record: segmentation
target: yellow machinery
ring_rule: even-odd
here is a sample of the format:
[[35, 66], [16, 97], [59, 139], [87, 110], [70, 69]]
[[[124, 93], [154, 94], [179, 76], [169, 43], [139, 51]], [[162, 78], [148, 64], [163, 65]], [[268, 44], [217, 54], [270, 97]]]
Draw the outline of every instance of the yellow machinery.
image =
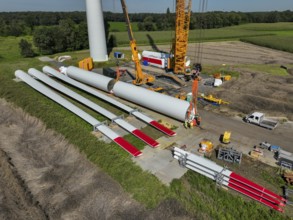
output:
[[130, 45], [132, 53], [132, 58], [135, 64], [136, 77], [134, 81], [133, 79], [133, 84], [138, 85], [147, 84], [145, 83], [150, 83], [154, 82], [155, 78], [153, 76], [143, 73], [142, 70], [140, 62], [139, 54], [137, 48], [136, 41], [134, 38], [131, 26], [130, 20], [128, 14], [126, 5], [124, 0], [121, 0], [121, 3], [126, 22], [127, 29], [130, 42]]
[[163, 94], [167, 94], [167, 93], [164, 88], [160, 87], [150, 87], [146, 89]]
[[213, 144], [210, 140], [204, 139], [200, 142], [200, 144], [199, 153], [205, 154], [205, 156], [211, 156], [212, 152], [214, 148]]
[[222, 137], [222, 142], [226, 144], [230, 143], [231, 133], [230, 131], [225, 131]]
[[80, 61], [79, 62], [78, 64], [79, 68], [86, 70], [91, 71], [94, 67], [93, 59], [91, 57], [87, 57], [89, 58], [86, 58]]
[[221, 79], [223, 81], [227, 81], [231, 80], [232, 76], [231, 78], [231, 75], [224, 75], [224, 76], [220, 73], [217, 73], [213, 74], [213, 77], [216, 79]]
[[201, 98], [202, 98], [207, 101], [215, 103], [220, 105], [221, 104], [229, 104], [229, 102], [227, 102], [221, 99], [216, 98], [212, 95], [211, 94], [206, 96], [203, 94], [201, 94]]
[[175, 40], [172, 53], [174, 54], [173, 63], [174, 69], [174, 73], [179, 74], [185, 74], [189, 72], [190, 72], [190, 68], [186, 66], [186, 57], [188, 41], [189, 27], [190, 23], [191, 7], [191, 0], [185, 1], [187, 0], [176, 0], [176, 23]]
[[185, 91], [183, 91], [175, 95], [175, 98], [183, 100], [186, 100], [187, 99], [187, 95]]

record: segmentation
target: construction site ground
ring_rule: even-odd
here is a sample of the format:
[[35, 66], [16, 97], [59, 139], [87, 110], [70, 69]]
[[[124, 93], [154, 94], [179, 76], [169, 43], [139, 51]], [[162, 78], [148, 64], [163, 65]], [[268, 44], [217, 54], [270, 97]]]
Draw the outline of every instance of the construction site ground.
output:
[[[184, 168], [178, 166], [178, 161], [172, 157], [172, 146], [184, 147], [186, 150], [196, 154], [203, 155], [198, 152], [200, 142], [204, 139], [210, 140], [216, 146], [231, 147], [249, 157], [249, 153], [254, 149], [254, 146], [258, 146], [260, 142], [265, 141], [281, 146], [285, 150], [292, 151], [293, 136], [291, 135], [293, 130], [293, 123], [291, 122], [284, 123], [280, 125], [274, 130], [269, 130], [255, 125], [244, 123], [240, 117], [230, 117], [207, 111], [203, 109], [199, 109], [202, 119], [202, 123], [200, 127], [196, 127], [192, 129], [186, 129], [182, 123], [152, 111], [139, 107], [144, 112], [152, 117], [170, 125], [177, 127], [176, 131], [177, 135], [174, 137], [163, 136], [157, 140], [161, 145], [156, 149], [152, 149], [146, 146], [143, 151], [143, 156], [139, 158], [133, 158], [133, 160], [143, 168], [157, 176], [163, 183], [168, 184], [175, 178], [180, 178], [187, 170]], [[267, 150], [263, 150], [264, 155], [259, 158], [260, 161], [271, 166], [277, 167], [276, 160], [274, 157], [274, 153]], [[231, 143], [227, 145], [222, 144], [219, 137], [226, 131], [232, 131]], [[229, 166], [229, 162], [225, 164]]]
[[[0, 219], [7, 219], [28, 219], [131, 219], [166, 219], [189, 219], [184, 211], [176, 211], [174, 207], [178, 210], [178, 203], [171, 201], [165, 202], [154, 210], [148, 211], [124, 192], [120, 185], [98, 168], [93, 165], [72, 146], [67, 143], [64, 139], [53, 132], [45, 129], [43, 124], [36, 119], [28, 116], [21, 110], [16, 110], [1, 99], [0, 106], [0, 210]], [[229, 106], [217, 107], [209, 105], [199, 106], [199, 112], [202, 118], [201, 128], [185, 129], [180, 122], [139, 106], [137, 107], [155, 119], [176, 126], [177, 137], [167, 137], [163, 135], [158, 140], [160, 147], [155, 149], [146, 146], [143, 151], [143, 157], [132, 158], [139, 166], [155, 175], [164, 183], [168, 185], [173, 178], [179, 178], [186, 172], [171, 155], [171, 148], [176, 145], [180, 147], [185, 145], [187, 150], [198, 154], [199, 143], [203, 138], [210, 139], [216, 147], [219, 143], [220, 135], [227, 130], [232, 132], [230, 146], [246, 155], [260, 142], [265, 141], [280, 146], [284, 149], [293, 152], [293, 122], [293, 97], [293, 82], [292, 75], [284, 76], [275, 76], [265, 73], [236, 68], [240, 73], [240, 77], [227, 82], [220, 88], [202, 87], [206, 91], [210, 91], [231, 103]], [[203, 48], [202, 63], [212, 65], [228, 64], [232, 66], [238, 64], [264, 64], [293, 65], [293, 54], [273, 50], [239, 42], [217, 42], [215, 43], [205, 43]], [[272, 153], [264, 149], [264, 156], [259, 159], [271, 166], [244, 157], [241, 166], [227, 164], [229, 168], [237, 170], [243, 175], [265, 186], [265, 180], [261, 181], [262, 171], [277, 165]], [[242, 121], [241, 115], [255, 110], [264, 112], [281, 120], [279, 126], [274, 130], [268, 130]], [[130, 116], [125, 118], [139, 128], [146, 125]], [[189, 53], [193, 54], [196, 45], [190, 45]], [[116, 130], [123, 135], [124, 131], [115, 126]], [[276, 173], [269, 172], [269, 175], [276, 177]], [[161, 50], [170, 48], [162, 45]], [[223, 164], [213, 156], [212, 159]], [[124, 102], [134, 107], [133, 103]]]
[[[239, 77], [226, 82], [220, 88], [215, 88], [204, 84], [211, 79], [203, 74], [203, 79], [199, 86], [199, 93], [210, 94], [229, 102], [229, 106], [223, 106], [220, 108], [214, 108], [210, 105], [205, 108], [210, 111], [214, 111], [231, 116], [239, 115], [243, 116], [246, 114], [258, 111], [266, 113], [270, 116], [286, 121], [287, 120], [293, 121], [293, 54], [237, 41], [227, 41], [223, 42], [214, 42], [202, 43], [201, 48], [202, 53], [200, 57], [203, 68], [203, 73], [206, 65], [219, 67], [225, 64], [225, 70], [239, 72]], [[181, 91], [187, 92], [191, 92], [191, 82], [187, 83], [187, 87], [181, 87], [177, 84], [167, 79], [158, 79], [155, 84], [155, 87], [162, 87], [166, 89], [168, 94], [173, 96], [177, 94]], [[258, 70], [250, 69], [248, 65], [269, 65], [271, 64], [288, 67], [287, 71], [288, 75], [277, 75], [268, 73], [264, 70], [257, 68]], [[192, 60], [196, 60], [196, 51], [199, 47], [198, 44], [189, 44], [188, 51], [188, 55]], [[142, 66], [146, 73], [154, 73], [155, 75], [165, 73], [165, 71], [151, 66]], [[150, 50], [154, 49], [168, 52], [169, 46], [160, 45], [151, 47], [139, 47], [140, 51], [145, 50]], [[133, 72], [133, 65], [129, 72]], [[131, 81], [128, 77], [126, 80]]]

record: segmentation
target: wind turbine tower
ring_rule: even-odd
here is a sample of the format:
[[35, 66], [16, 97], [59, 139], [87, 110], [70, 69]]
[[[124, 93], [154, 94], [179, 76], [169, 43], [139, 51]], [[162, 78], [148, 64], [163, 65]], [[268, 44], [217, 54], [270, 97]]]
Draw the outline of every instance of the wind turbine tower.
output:
[[104, 23], [103, 16], [102, 4], [102, 0], [86, 0], [86, 11], [87, 19], [88, 33], [89, 41], [90, 55], [93, 59], [94, 61], [99, 62], [108, 61], [108, 56], [107, 52], [106, 39]]

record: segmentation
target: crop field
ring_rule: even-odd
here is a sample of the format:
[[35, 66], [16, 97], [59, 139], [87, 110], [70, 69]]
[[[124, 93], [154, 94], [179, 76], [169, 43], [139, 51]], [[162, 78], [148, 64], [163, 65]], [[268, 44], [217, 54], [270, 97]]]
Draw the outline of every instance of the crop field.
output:
[[264, 32], [262, 31], [275, 32], [280, 31], [292, 33], [293, 29], [293, 23], [291, 22], [281, 22], [279, 23], [257, 23], [245, 24], [237, 26], [236, 26], [230, 28], [237, 29], [250, 30], [259, 31]]
[[293, 36], [266, 36], [264, 37], [255, 37], [241, 38], [240, 40], [244, 42], [246, 42], [257, 45], [274, 49], [285, 51], [293, 53]]
[[[202, 31], [196, 30], [191, 30], [189, 34], [189, 41], [190, 43], [199, 41], [199, 37], [202, 41], [217, 41], [236, 40], [240, 40], [246, 42], [252, 43], [258, 45], [289, 52], [293, 51], [292, 47], [293, 43], [293, 23], [276, 23], [274, 24], [248, 24], [230, 27], [221, 28], [217, 29], [210, 29]], [[134, 35], [138, 45], [147, 45], [160, 44], [171, 44], [172, 40], [174, 37], [174, 31], [153, 31], [149, 32], [135, 32]], [[118, 46], [124, 46], [129, 44], [128, 36], [126, 31], [124, 32], [115, 32], [109, 33], [116, 36]]]
[[[189, 171], [182, 179], [173, 181], [169, 187], [165, 186], [153, 175], [147, 172], [142, 171], [142, 169], [133, 163], [129, 155], [113, 143], [107, 144], [99, 140], [91, 134], [92, 127], [62, 107], [40, 94], [23, 83], [17, 83], [12, 80], [14, 78], [14, 71], [18, 69], [26, 70], [31, 67], [41, 69], [45, 64], [40, 61], [36, 58], [21, 58], [19, 54], [18, 43], [21, 38], [5, 37], [7, 38], [0, 38], [0, 63], [1, 67], [0, 72], [0, 98], [3, 98], [43, 121], [47, 127], [63, 135], [70, 143], [75, 145], [92, 163], [99, 167], [114, 179], [119, 182], [125, 191], [142, 204], [149, 209], [156, 207], [163, 201], [167, 199], [174, 199], [183, 204], [184, 208], [194, 216], [199, 219], [291, 219], [279, 213], [270, 211], [265, 207], [257, 203], [234, 194], [228, 193], [221, 189], [215, 187], [215, 183], [204, 177]], [[231, 27], [221, 29], [205, 31], [204, 39], [207, 41], [216, 40], [227, 40], [254, 37], [266, 38], [273, 37], [270, 31], [264, 31], [242, 29], [236, 30], [236, 28]], [[165, 44], [171, 42], [173, 32], [135, 32], [135, 37], [139, 44], [151, 45], [153, 41], [157, 43]], [[112, 32], [117, 38], [119, 46], [129, 44], [127, 32]], [[100, 101], [93, 97], [82, 92], [79, 92], [84, 96], [91, 99], [106, 108], [113, 108], [108, 104]], [[88, 50], [79, 52], [65, 53], [72, 55], [76, 61], [84, 55], [88, 54]], [[142, 149], [144, 144], [137, 139], [130, 136], [125, 137], [138, 147]], [[196, 41], [196, 35], [200, 35], [198, 31], [191, 31], [190, 36], [190, 41]], [[96, 117], [102, 117], [88, 109], [83, 108]], [[147, 134], [152, 132], [151, 128], [147, 128], [144, 130]], [[120, 24], [116, 24], [110, 28], [113, 31], [114, 27], [118, 28]]]
[[[125, 22], [109, 22], [110, 26], [109, 31], [112, 32], [123, 32], [127, 31], [126, 25]], [[132, 22], [131, 25], [133, 31], [138, 31], [137, 22]]]
[[[236, 30], [229, 28], [223, 28], [219, 29], [211, 29], [203, 31], [195, 30], [191, 30], [189, 34], [189, 42], [198, 42], [199, 36], [202, 36], [202, 41], [225, 40], [237, 40], [242, 37], [260, 36], [264, 36], [271, 35], [270, 33], [259, 32], [251, 30]], [[137, 41], [138, 45], [145, 45], [152, 44], [152, 42], [156, 42], [156, 44], [165, 44], [172, 41], [174, 37], [174, 31], [150, 31], [148, 32], [134, 32], [134, 36]], [[109, 34], [112, 34], [117, 37], [117, 42], [119, 46], [128, 45], [129, 43], [127, 32], [115, 32]]]

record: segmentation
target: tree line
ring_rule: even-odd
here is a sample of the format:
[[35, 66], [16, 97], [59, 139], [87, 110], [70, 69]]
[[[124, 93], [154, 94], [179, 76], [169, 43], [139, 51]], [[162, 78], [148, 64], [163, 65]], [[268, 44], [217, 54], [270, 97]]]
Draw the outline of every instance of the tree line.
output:
[[[281, 12], [277, 11], [265, 12], [227, 12], [217, 11], [202, 13], [191, 13], [190, 30], [202, 28], [207, 29], [218, 28], [248, 23], [265, 23], [288, 22], [293, 22], [293, 11], [288, 10]], [[175, 26], [175, 14], [170, 12], [169, 7], [165, 13], [148, 13], [130, 14], [129, 17], [132, 22], [138, 22], [138, 29], [141, 31], [174, 30]], [[104, 12], [104, 16], [106, 20], [120, 22], [124, 22], [124, 15], [121, 13]]]
[[[34, 44], [38, 49], [40, 54], [51, 54], [59, 52], [84, 49], [88, 48], [88, 42], [86, 16], [85, 12], [0, 12], [0, 36], [17, 36], [32, 35]], [[276, 11], [268, 12], [226, 12], [218, 11], [202, 13], [191, 13], [190, 29], [197, 29], [201, 28], [206, 29], [217, 28], [248, 23], [264, 23], [287, 22], [293, 22], [293, 11], [288, 10], [281, 12]], [[138, 28], [140, 31], [175, 30], [175, 14], [170, 12], [169, 7], [165, 13], [135, 13], [129, 14], [130, 20], [138, 23]], [[115, 40], [112, 35], [109, 37], [109, 22], [124, 22], [125, 20], [123, 13], [104, 12], [104, 17], [107, 37], [109, 46], [115, 44]], [[19, 45], [22, 51], [32, 57], [32, 45], [24, 40]]]

